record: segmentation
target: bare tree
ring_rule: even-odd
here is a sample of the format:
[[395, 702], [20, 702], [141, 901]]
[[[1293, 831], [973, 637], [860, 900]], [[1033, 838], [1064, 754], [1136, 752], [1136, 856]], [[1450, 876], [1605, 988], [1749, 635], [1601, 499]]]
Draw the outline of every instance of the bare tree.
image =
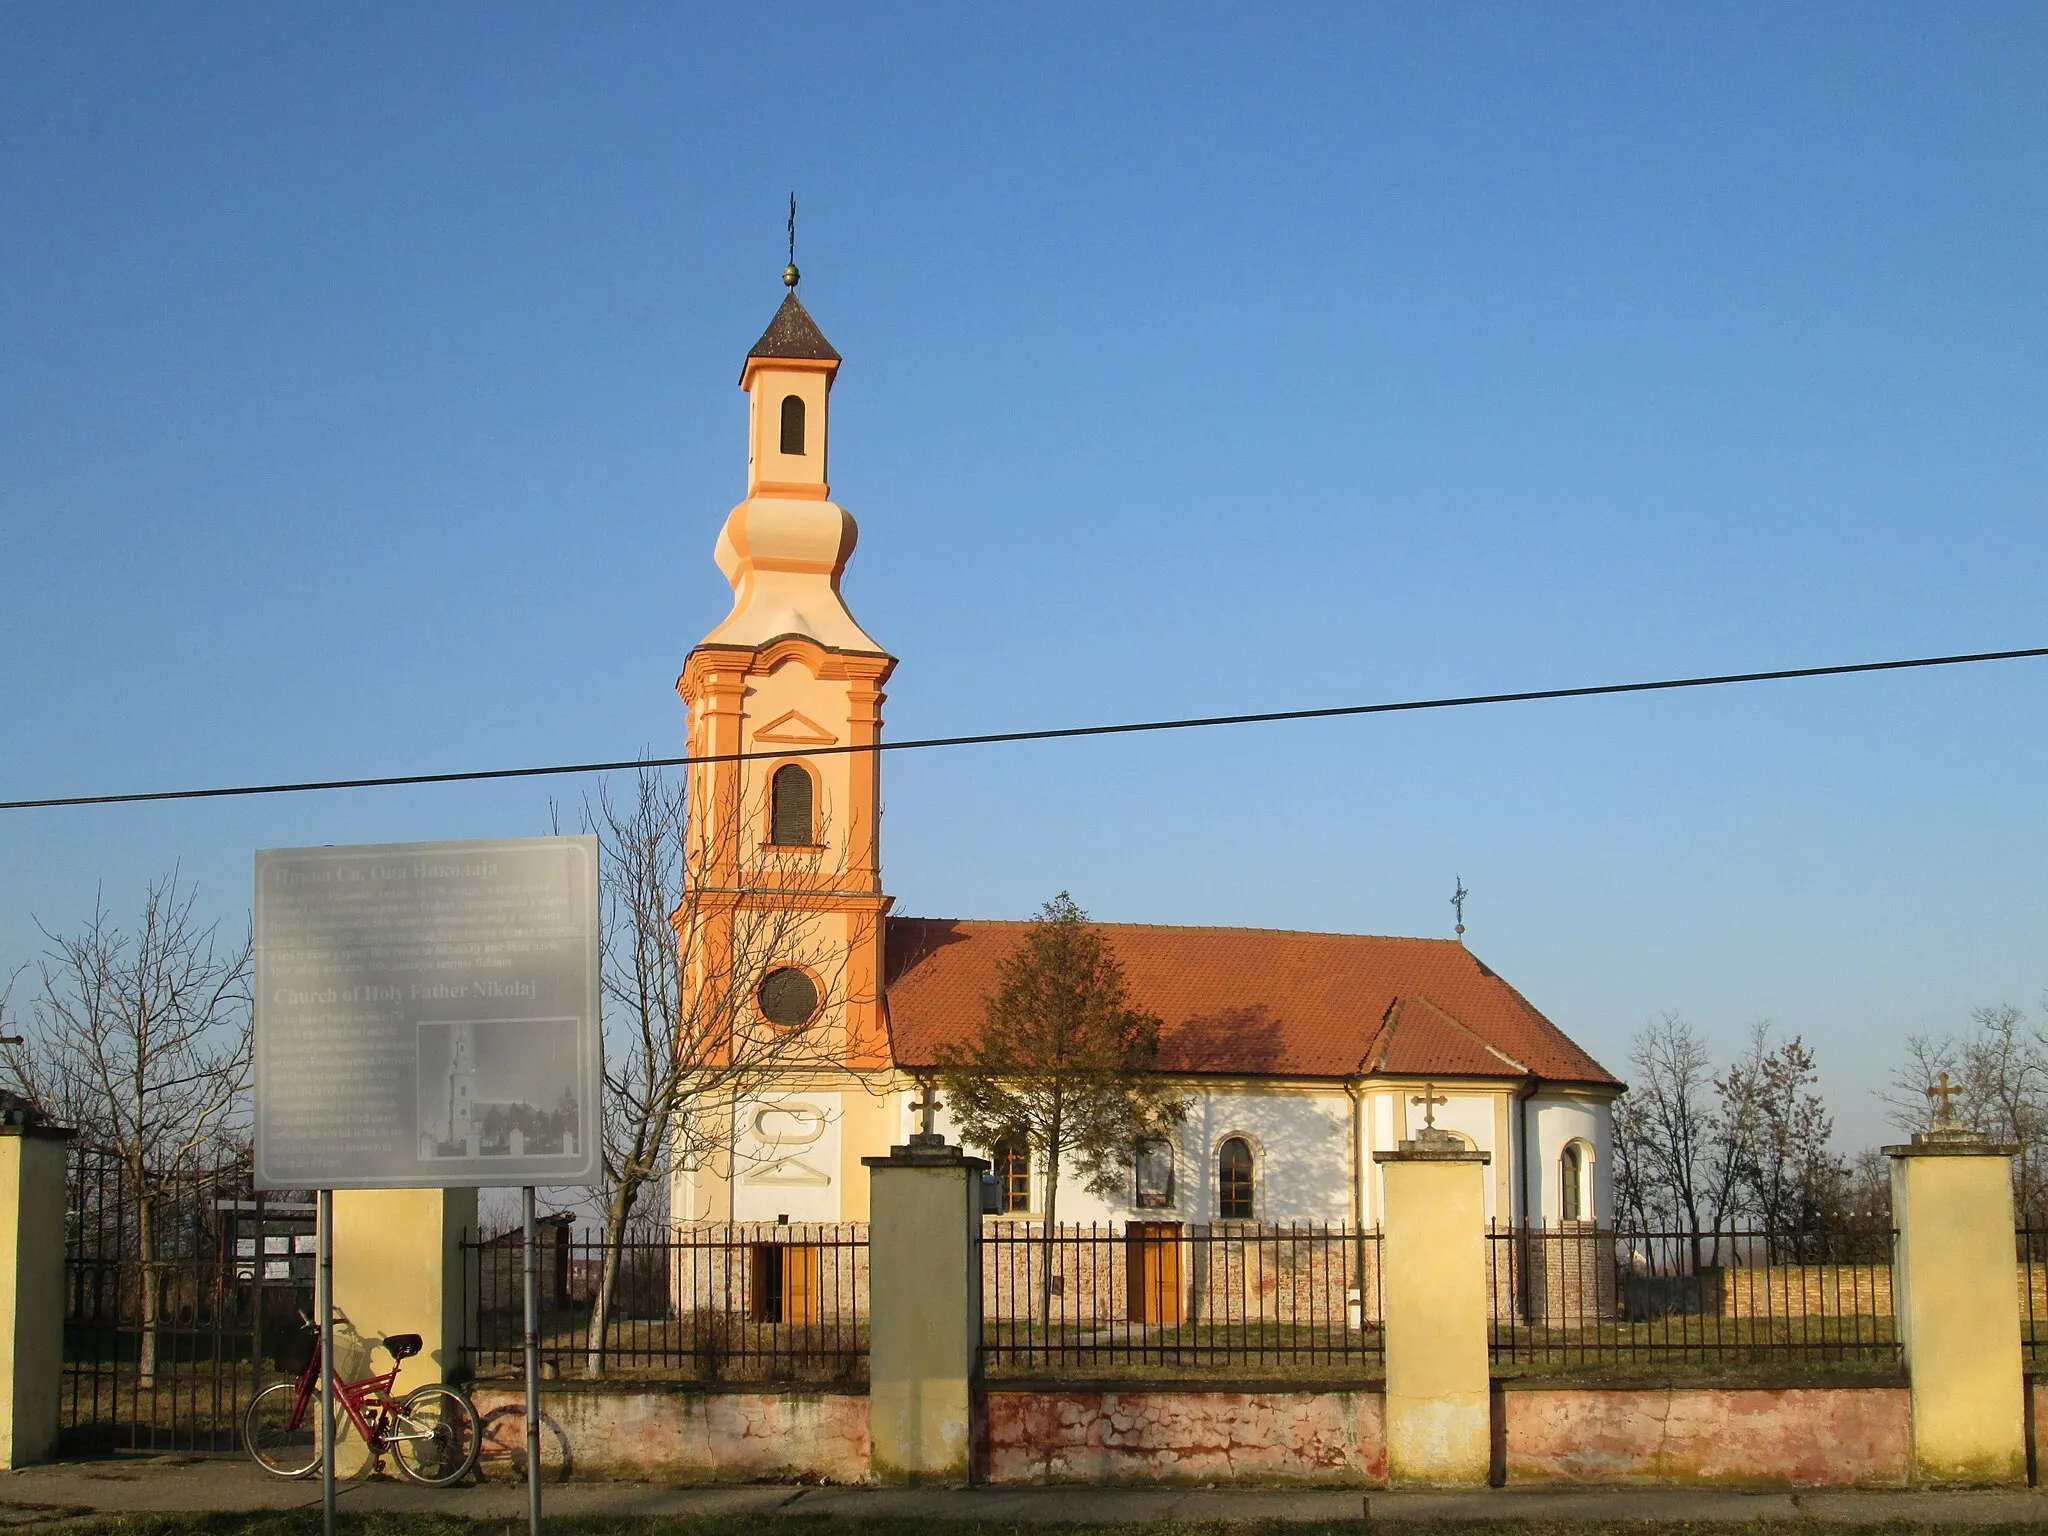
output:
[[1616, 1135], [1627, 1143], [1617, 1158], [1626, 1168], [1635, 1214], [1651, 1230], [1670, 1222], [1686, 1234], [1695, 1271], [1711, 1257], [1718, 1263], [1721, 1234], [1738, 1205], [1742, 1130], [1748, 1105], [1733, 1101], [1713, 1077], [1709, 1054], [1696, 1032], [1675, 1013], [1667, 1013], [1636, 1035], [1630, 1057], [1634, 1072], [1625, 1113], [1616, 1120]]
[[77, 934], [60, 935], [38, 924], [49, 946], [37, 966], [37, 986], [22, 1044], [0, 1046], [0, 1059], [28, 1097], [54, 1117], [79, 1127], [85, 1141], [116, 1155], [137, 1201], [141, 1336], [139, 1372], [144, 1385], [154, 1381], [162, 1296], [158, 1260], [164, 1199], [175, 1170], [195, 1154], [235, 1144], [243, 1132], [250, 1059], [250, 939], [225, 942], [195, 915], [195, 893], [181, 889], [176, 870], [148, 886], [135, 930], [123, 931], [98, 897], [92, 917]]
[[1721, 1135], [1731, 1148], [1744, 1211], [1759, 1220], [1767, 1232], [1790, 1237], [1815, 1226], [1819, 1194], [1833, 1183], [1838, 1167], [1829, 1150], [1834, 1124], [1820, 1095], [1812, 1090], [1819, 1081], [1814, 1055], [1798, 1035], [1774, 1047], [1768, 1022], [1754, 1024], [1745, 1052], [1716, 1085], [1721, 1098]]
[[1918, 1130], [1928, 1126], [1936, 1108], [1927, 1091], [1945, 1072], [1957, 1090], [1953, 1113], [1966, 1125], [1995, 1142], [2018, 1146], [2013, 1172], [2016, 1204], [2025, 1217], [2048, 1214], [2048, 1032], [2029, 1026], [2025, 1013], [2011, 1004], [1977, 1007], [1970, 1016], [1975, 1029], [1960, 1036], [1909, 1035], [1904, 1059], [1894, 1072], [1890, 1089], [1879, 1095], [1902, 1130]]
[[[606, 1053], [603, 1129], [603, 1256], [590, 1318], [586, 1374], [603, 1376], [628, 1232], [664, 1203], [668, 1178], [732, 1159], [732, 1121], [739, 1105], [789, 1075], [833, 1067], [839, 1041], [827, 1025], [847, 1000], [845, 950], [819, 931], [813, 892], [831, 884], [823, 806], [807, 844], [754, 848], [745, 836], [759, 808], [699, 801], [694, 825], [688, 783], [642, 768], [623, 800], [604, 790], [583, 808], [582, 825], [599, 839]], [[796, 970], [813, 989], [804, 1021], [769, 1023], [756, 999], [768, 974]]]
[[[1057, 1203], [1062, 1164], [1071, 1157], [1086, 1188], [1101, 1194], [1123, 1183], [1137, 1149], [1183, 1121], [1188, 1105], [1156, 1072], [1160, 1021], [1131, 1007], [1122, 968], [1107, 937], [1064, 891], [1041, 909], [1015, 950], [997, 965], [998, 992], [984, 1000], [984, 1019], [976, 1040], [966, 1048], [947, 1048], [939, 1056], [948, 1103], [964, 1139], [987, 1149], [1013, 1139], [1029, 1147], [1045, 1168], [1045, 1226], [1049, 1236], [1057, 1231]], [[1053, 1266], [1048, 1264], [1044, 1283], [1048, 1297]]]

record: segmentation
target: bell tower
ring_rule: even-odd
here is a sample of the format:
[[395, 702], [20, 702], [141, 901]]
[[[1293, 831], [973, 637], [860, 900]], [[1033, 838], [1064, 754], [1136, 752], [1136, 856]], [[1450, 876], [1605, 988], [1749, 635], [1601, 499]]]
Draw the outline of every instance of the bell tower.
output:
[[858, 538], [854, 518], [829, 498], [830, 394], [841, 360], [797, 296], [794, 265], [783, 274], [789, 292], [747, 357], [739, 380], [748, 397], [747, 495], [726, 518], [714, 555], [733, 592], [732, 610], [691, 652], [676, 687], [689, 711], [689, 754], [724, 759], [691, 768], [688, 862], [699, 896], [677, 912], [687, 994], [720, 996], [734, 1032], [804, 1030], [821, 1060], [856, 1069], [888, 1064], [881, 1005], [881, 948], [887, 907], [880, 878], [878, 757], [882, 705], [895, 659], [859, 627], [840, 594], [840, 579]]

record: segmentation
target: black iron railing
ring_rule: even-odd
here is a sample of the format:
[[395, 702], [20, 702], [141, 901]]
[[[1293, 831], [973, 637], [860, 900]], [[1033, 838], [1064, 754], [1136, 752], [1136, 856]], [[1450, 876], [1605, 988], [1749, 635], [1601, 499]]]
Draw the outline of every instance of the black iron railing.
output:
[[2030, 1365], [2048, 1360], [2048, 1228], [2022, 1227], [2017, 1230], [2017, 1277], [2021, 1315], [2023, 1358]]
[[1381, 1371], [1379, 1233], [1331, 1225], [1192, 1224], [1132, 1221], [1122, 1226], [1062, 1226], [1050, 1236], [1040, 1224], [989, 1219], [982, 1230], [983, 1362], [989, 1376], [1312, 1377], [1361, 1380]]
[[254, 1192], [246, 1154], [188, 1158], [170, 1167], [133, 1167], [115, 1151], [76, 1145], [68, 1151], [64, 1342], [59, 1421], [67, 1448], [205, 1452], [236, 1451], [240, 1417], [250, 1397], [279, 1373], [274, 1359], [299, 1348], [298, 1312], [311, 1310], [313, 1210], [303, 1199]]
[[1883, 1230], [1846, 1240], [1821, 1234], [1741, 1230], [1712, 1233], [1619, 1231], [1571, 1223], [1546, 1228], [1495, 1228], [1488, 1233], [1488, 1272], [1493, 1318], [1492, 1359], [1507, 1374], [1583, 1370], [1713, 1375], [1813, 1371], [1894, 1375], [1901, 1365], [1892, 1307], [1891, 1234]]
[[[593, 1324], [608, 1253], [602, 1232], [549, 1221], [540, 1228], [541, 1358], [547, 1374], [715, 1382], [854, 1383], [866, 1378], [869, 1244], [865, 1224], [751, 1224], [628, 1230], [612, 1259], [617, 1273], [599, 1350], [593, 1350]], [[463, 1244], [466, 1277], [477, 1308], [468, 1359], [481, 1377], [515, 1374], [523, 1362], [523, 1240], [519, 1229], [468, 1238]]]

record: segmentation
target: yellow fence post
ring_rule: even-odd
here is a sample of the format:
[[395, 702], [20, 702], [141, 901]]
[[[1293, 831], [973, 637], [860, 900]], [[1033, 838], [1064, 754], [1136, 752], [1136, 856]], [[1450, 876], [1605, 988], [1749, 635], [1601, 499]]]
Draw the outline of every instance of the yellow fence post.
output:
[[[423, 1341], [420, 1355], [405, 1365], [396, 1388], [401, 1393], [428, 1382], [445, 1380], [460, 1365], [474, 1306], [473, 1286], [467, 1286], [460, 1239], [476, 1230], [478, 1193], [472, 1188], [336, 1191], [334, 1198], [334, 1291], [336, 1308], [353, 1338], [372, 1345], [389, 1334], [418, 1333]], [[338, 1336], [337, 1353], [345, 1370], [351, 1362]]]
[[1484, 1486], [1490, 1467], [1489, 1365], [1483, 1167], [1490, 1159], [1445, 1131], [1426, 1128], [1391, 1152], [1374, 1152], [1384, 1179], [1382, 1287], [1385, 1335], [1386, 1423], [1389, 1481], [1394, 1486]]
[[981, 1177], [988, 1167], [927, 1130], [884, 1156], [861, 1159], [870, 1172], [870, 1471], [875, 1481], [964, 1485], [972, 1479], [973, 1409], [982, 1327], [979, 1233]]
[[2017, 1147], [1994, 1145], [1949, 1120], [1938, 1120], [1934, 1129], [1914, 1135], [1910, 1144], [1890, 1146], [1892, 1206], [1897, 1229], [1893, 1301], [1910, 1382], [1913, 1476], [1916, 1484], [2017, 1485], [2026, 1481], [2022, 1351], [2014, 1279], [2017, 1256], [2010, 1162]]
[[64, 1255], [66, 1240], [66, 1145], [76, 1132], [40, 1123], [32, 1110], [10, 1106], [0, 1126], [0, 1468], [11, 1469], [51, 1457], [58, 1446], [64, 1323]]

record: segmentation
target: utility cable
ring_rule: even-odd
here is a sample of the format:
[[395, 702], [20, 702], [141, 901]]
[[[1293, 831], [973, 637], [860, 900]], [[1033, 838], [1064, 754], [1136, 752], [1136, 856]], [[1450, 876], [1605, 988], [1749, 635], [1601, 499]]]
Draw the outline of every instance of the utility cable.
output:
[[672, 768], [758, 760], [920, 750], [1347, 717], [1630, 694], [1919, 669], [2048, 657], [2048, 647], [1635, 682], [1190, 718], [934, 737], [868, 744], [786, 748], [728, 753], [467, 771], [0, 801], [0, 811], [233, 797], [586, 774], [647, 768]]

